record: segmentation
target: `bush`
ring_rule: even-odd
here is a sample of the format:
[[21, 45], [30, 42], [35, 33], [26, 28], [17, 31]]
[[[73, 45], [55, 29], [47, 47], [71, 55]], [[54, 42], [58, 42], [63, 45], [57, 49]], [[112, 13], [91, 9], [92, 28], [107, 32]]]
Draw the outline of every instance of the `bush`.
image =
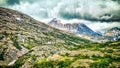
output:
[[47, 68], [54, 68], [54, 61], [46, 61], [46, 59], [43, 59], [39, 61], [34, 65], [34, 68], [44, 68], [42, 67]]
[[120, 57], [115, 55], [114, 55], [110, 58], [114, 61], [119, 61], [120, 59]]
[[107, 51], [106, 49], [106, 52], [111, 53], [113, 53], [113, 50], [112, 49], [108, 49]]
[[65, 53], [65, 56], [69, 56], [70, 54], [69, 53]]
[[100, 44], [99, 47], [102, 48], [106, 46], [106, 44]]
[[54, 68], [54, 66], [53, 61], [45, 61], [47, 62], [43, 62], [34, 66], [36, 68], [44, 68], [42, 67], [47, 68]]
[[111, 55], [106, 54], [105, 53], [104, 58], [108, 58], [111, 59]]
[[102, 60], [99, 62], [95, 62], [90, 64], [90, 68], [108, 68], [110, 62], [108, 61], [110, 60]]
[[42, 59], [44, 60], [39, 61], [35, 64], [33, 68], [57, 68], [55, 67], [60, 68], [70, 68], [70, 63], [71, 65], [72, 61], [68, 59], [61, 61], [47, 61], [46, 59]]
[[0, 60], [2, 60], [3, 62], [4, 58], [4, 53], [3, 51], [0, 55]]
[[68, 67], [69, 68], [69, 67], [71, 63], [71, 61], [67, 59], [64, 61], [60, 61], [58, 64], [59, 68], [64, 68]]
[[18, 49], [21, 50], [22, 49], [20, 45], [19, 47], [19, 44], [16, 39], [13, 41], [13, 45]]
[[100, 56], [98, 55], [92, 55], [92, 59], [95, 60], [97, 60], [103, 57]]

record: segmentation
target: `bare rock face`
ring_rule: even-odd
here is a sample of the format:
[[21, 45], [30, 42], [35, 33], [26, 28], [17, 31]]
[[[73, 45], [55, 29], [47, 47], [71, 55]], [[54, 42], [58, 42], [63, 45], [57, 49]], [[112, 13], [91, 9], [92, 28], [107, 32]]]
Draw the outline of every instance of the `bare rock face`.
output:
[[108, 36], [111, 40], [115, 40], [120, 39], [120, 28], [116, 27], [112, 28], [105, 32], [105, 36]]
[[116, 27], [115, 27], [113, 28], [112, 28], [105, 33], [105, 35], [110, 36], [112, 36], [120, 34], [120, 28]]
[[[1, 57], [0, 62], [0, 66], [3, 65], [9, 65], [7, 66], [13, 65], [16, 60], [18, 60], [19, 57], [27, 53], [29, 50], [23, 46], [18, 44], [19, 45], [15, 44], [14, 40], [13, 42], [8, 36], [7, 38], [4, 34], [4, 39], [3, 37], [0, 41], [0, 59]], [[16, 43], [17, 43], [18, 42], [16, 42]]]

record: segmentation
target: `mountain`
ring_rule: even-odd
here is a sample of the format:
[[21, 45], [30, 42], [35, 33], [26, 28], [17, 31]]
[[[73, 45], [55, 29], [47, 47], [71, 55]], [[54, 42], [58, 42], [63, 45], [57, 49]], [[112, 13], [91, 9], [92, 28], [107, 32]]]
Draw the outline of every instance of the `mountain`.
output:
[[[5, 65], [10, 66], [14, 64], [19, 58], [27, 53], [32, 56], [36, 55], [39, 57], [35, 57], [39, 60], [42, 58], [47, 57], [50, 55], [55, 54], [53, 53], [58, 53], [62, 51], [66, 50], [70, 48], [74, 48], [74, 45], [77, 44], [82, 44], [87, 42], [91, 43], [89, 42], [91, 41], [83, 39], [73, 35], [74, 34], [66, 33], [65, 33], [57, 29], [50, 27], [50, 26], [38, 21], [27, 15], [14, 10], [1, 7], [0, 8], [0, 67], [1, 65], [3, 66]], [[41, 51], [42, 53], [37, 55], [37, 53], [40, 53]], [[25, 63], [25, 64], [29, 62], [24, 61]], [[24, 63], [23, 66], [25, 66]], [[28, 65], [29, 67], [29, 64]]]
[[17, 11], [11, 9], [5, 8], [0, 7], [0, 68], [119, 68], [120, 66], [120, 61], [119, 63], [120, 58], [119, 47], [120, 49], [119, 43], [120, 45], [120, 40], [103, 43], [95, 43], [85, 39], [83, 39], [71, 33], [62, 31], [54, 28], [50, 26], [45, 24], [42, 22], [38, 21], [27, 15]]
[[60, 23], [62, 22], [56, 18], [55, 18], [49, 22], [49, 26], [50, 24], [51, 26], [61, 30], [73, 33], [77, 34], [81, 34], [95, 36], [103, 36], [100, 34], [95, 32], [87, 26], [85, 24], [81, 23], [77, 23], [69, 24], [71, 23], [64, 24]]
[[112, 28], [105, 32], [105, 36], [109, 37], [111, 40], [115, 40], [120, 39], [120, 28], [116, 27]]

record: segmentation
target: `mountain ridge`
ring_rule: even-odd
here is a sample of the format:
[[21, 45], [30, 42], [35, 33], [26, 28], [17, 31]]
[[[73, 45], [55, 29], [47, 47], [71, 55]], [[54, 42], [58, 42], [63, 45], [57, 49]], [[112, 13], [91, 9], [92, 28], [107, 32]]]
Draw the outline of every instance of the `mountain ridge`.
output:
[[56, 18], [53, 19], [47, 24], [51, 25], [51, 26], [61, 30], [73, 33], [78, 34], [83, 34], [95, 36], [103, 36], [100, 34], [95, 32], [86, 25], [82, 23], [72, 23], [62, 24], [61, 21]]

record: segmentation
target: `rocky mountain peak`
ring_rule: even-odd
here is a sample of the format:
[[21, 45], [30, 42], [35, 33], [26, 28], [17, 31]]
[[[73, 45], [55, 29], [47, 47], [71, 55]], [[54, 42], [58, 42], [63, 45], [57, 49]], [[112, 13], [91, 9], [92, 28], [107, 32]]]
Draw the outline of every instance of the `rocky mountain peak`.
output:
[[55, 18], [49, 22], [49, 26], [50, 24], [51, 26], [56, 28], [62, 30], [70, 32], [77, 34], [83, 34], [95, 36], [101, 36], [101, 35], [95, 32], [86, 25], [82, 23], [72, 23], [62, 24], [61, 21]]
[[60, 20], [56, 18], [52, 19], [49, 23], [60, 23]]
[[53, 19], [47, 24], [56, 25], [62, 24], [60, 20], [56, 18]]
[[115, 40], [120, 39], [120, 28], [119, 27], [115, 27], [113, 28], [112, 28], [105, 32], [105, 36], [107, 36], [111, 38], [113, 40]]

